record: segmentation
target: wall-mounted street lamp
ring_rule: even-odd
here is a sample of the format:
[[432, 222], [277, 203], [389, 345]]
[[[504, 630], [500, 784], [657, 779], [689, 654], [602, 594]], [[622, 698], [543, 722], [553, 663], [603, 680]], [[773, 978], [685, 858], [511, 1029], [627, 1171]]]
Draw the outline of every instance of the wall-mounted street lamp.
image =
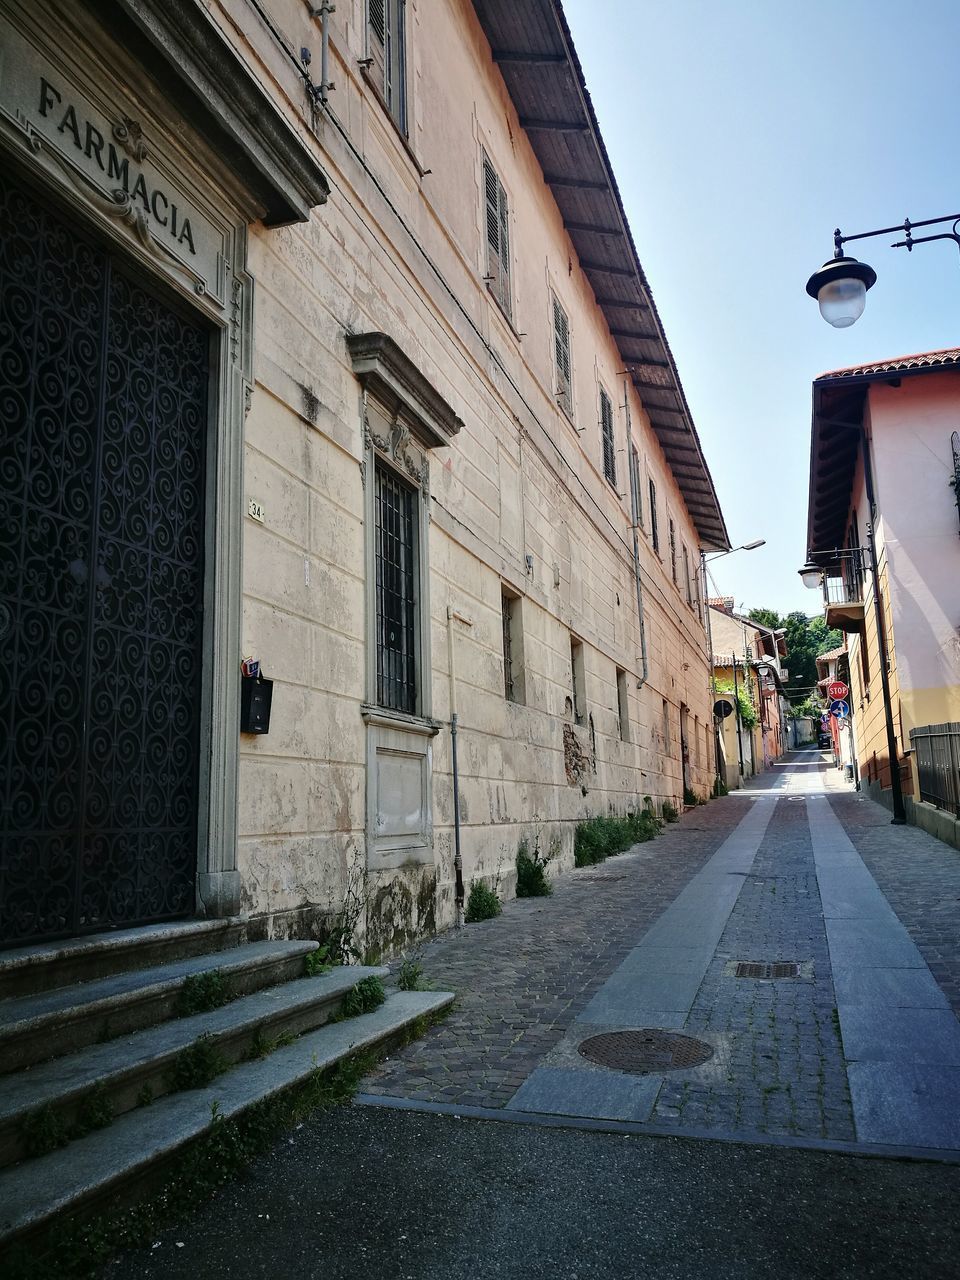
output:
[[[940, 240], [951, 240], [960, 248], [960, 214], [913, 222], [908, 218], [901, 224], [868, 232], [844, 236], [837, 228], [834, 233], [835, 255], [812, 274], [806, 285], [806, 292], [818, 301], [821, 314], [826, 321], [835, 327], [842, 328], [852, 325], [863, 313], [867, 292], [876, 281], [877, 275], [872, 267], [844, 254], [843, 245], [848, 242], [903, 231], [905, 239], [893, 243], [891, 247], [905, 247], [910, 252], [916, 244]], [[952, 223], [952, 230], [919, 237], [913, 235], [913, 228], [942, 225]]]
[[758, 539], [731, 549], [729, 551], [719, 552], [704, 558], [704, 563], [711, 563], [715, 560], [742, 550], [753, 550], [765, 545], [765, 539]]

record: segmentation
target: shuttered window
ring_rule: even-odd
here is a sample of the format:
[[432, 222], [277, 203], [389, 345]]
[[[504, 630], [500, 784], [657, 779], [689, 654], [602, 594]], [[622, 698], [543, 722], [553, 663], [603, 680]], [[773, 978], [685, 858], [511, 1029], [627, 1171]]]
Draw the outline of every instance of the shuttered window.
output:
[[675, 525], [673, 519], [669, 518], [669, 543], [671, 570], [672, 581], [677, 585], [677, 551]]
[[405, 35], [405, 0], [368, 0], [368, 72], [390, 113], [401, 130], [406, 134]]
[[611, 485], [616, 486], [616, 466], [612, 402], [606, 392], [601, 389], [600, 396], [602, 448], [604, 475]]
[[656, 487], [654, 482], [651, 478], [649, 481], [649, 497], [651, 538], [654, 551], [659, 554], [660, 549], [658, 523], [657, 500]]
[[417, 493], [390, 469], [377, 465], [375, 471], [375, 517], [377, 698], [380, 706], [413, 714], [417, 712], [417, 552], [415, 536]]
[[507, 196], [502, 184], [488, 157], [484, 155], [483, 163], [484, 177], [486, 243], [486, 280], [488, 287], [508, 319], [512, 318], [510, 278], [509, 229]]
[[640, 464], [638, 450], [631, 445], [630, 458], [630, 471], [631, 493], [633, 522], [635, 526], [642, 528], [643, 524], [642, 497], [640, 479]]
[[683, 562], [685, 583], [686, 601], [689, 607], [693, 608], [693, 600], [692, 585], [690, 569], [689, 553], [687, 547], [683, 545]]
[[569, 326], [568, 317], [555, 297], [553, 303], [556, 378], [557, 384], [557, 402], [569, 417], [573, 418], [572, 381]]

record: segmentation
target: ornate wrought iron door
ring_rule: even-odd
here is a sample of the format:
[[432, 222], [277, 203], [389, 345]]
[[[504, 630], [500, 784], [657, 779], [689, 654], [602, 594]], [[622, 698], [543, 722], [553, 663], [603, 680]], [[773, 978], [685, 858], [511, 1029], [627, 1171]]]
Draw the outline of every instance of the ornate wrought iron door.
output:
[[171, 918], [193, 911], [196, 860], [208, 334], [124, 275], [110, 255], [84, 240], [25, 192], [0, 177], [0, 945]]

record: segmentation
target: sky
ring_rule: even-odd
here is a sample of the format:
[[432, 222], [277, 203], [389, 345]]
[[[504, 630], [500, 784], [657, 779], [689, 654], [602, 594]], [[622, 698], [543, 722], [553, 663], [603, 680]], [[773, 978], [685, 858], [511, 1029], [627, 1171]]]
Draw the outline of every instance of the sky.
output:
[[848, 234], [960, 212], [960, 184], [954, 176], [958, 140], [960, 4], [935, 0], [917, 6], [874, 0], [563, 0], [639, 255], [659, 309], [734, 545], [765, 537], [766, 546], [719, 559], [711, 569], [716, 588], [740, 605], [817, 613], [820, 601], [796, 575], [805, 557], [812, 379], [829, 369], [960, 344], [960, 252], [949, 240], [907, 250], [889, 248], [896, 234], [853, 243], [846, 251], [872, 265], [879, 275], [860, 321], [844, 331], [828, 326], [805, 291], [806, 278], [832, 254], [834, 227]]

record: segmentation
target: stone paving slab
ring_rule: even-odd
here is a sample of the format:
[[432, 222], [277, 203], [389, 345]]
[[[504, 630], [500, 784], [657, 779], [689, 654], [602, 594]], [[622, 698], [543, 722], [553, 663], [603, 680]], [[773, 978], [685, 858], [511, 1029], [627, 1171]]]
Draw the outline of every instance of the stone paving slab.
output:
[[863, 1142], [890, 1143], [941, 1149], [960, 1149], [960, 1067], [860, 1062], [848, 1067], [858, 1138]]

